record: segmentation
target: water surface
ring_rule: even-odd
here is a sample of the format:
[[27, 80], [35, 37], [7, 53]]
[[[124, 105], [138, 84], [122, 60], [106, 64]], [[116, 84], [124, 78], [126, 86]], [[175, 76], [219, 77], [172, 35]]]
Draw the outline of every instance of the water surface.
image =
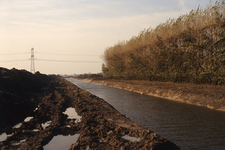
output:
[[142, 95], [128, 91], [123, 90], [110, 87], [103, 85], [68, 78], [67, 80], [73, 83], [95, 95], [104, 99], [105, 100], [120, 112], [125, 115], [133, 121], [150, 130], [151, 130], [173, 142], [180, 147], [185, 150], [191, 149], [202, 150], [225, 150], [225, 112], [218, 111], [209, 109], [204, 107], [186, 104], [173, 101], [169, 100], [150, 96]]
[[79, 134], [74, 134], [76, 135], [69, 135], [65, 136], [61, 135], [55, 136], [53, 138], [47, 145], [43, 147], [44, 149], [45, 150], [66, 150], [70, 148], [73, 143], [77, 143], [76, 142], [79, 136]]

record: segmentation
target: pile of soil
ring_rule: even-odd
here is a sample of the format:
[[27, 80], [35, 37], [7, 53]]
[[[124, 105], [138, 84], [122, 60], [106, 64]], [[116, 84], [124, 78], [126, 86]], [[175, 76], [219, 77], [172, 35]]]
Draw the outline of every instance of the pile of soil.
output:
[[185, 103], [192, 104], [199, 106], [208, 107], [208, 108], [223, 111], [225, 111], [225, 86], [217, 85], [198, 84], [184, 83], [161, 82], [152, 81], [140, 80], [122, 80], [108, 79], [104, 79], [101, 77], [97, 78], [97, 77], [92, 78], [91, 76], [89, 77], [81, 77], [79, 76], [75, 78], [78, 79], [87, 81], [101, 84], [113, 87], [130, 91], [142, 94], [159, 97], [168, 99]]
[[[173, 143], [151, 131], [144, 128], [128, 119], [116, 110], [110, 105], [102, 99], [93, 95], [86, 91], [79, 88], [78, 87], [62, 78], [54, 76], [49, 76], [38, 73], [32, 74], [24, 70], [15, 70], [17, 69], [8, 70], [0, 67], [0, 98], [1, 96], [0, 103], [4, 105], [4, 109], [1, 110], [0, 119], [0, 134], [4, 133], [11, 134], [4, 141], [0, 142], [0, 149], [43, 149], [44, 145], [48, 144], [54, 136], [61, 135], [69, 135], [80, 134], [77, 140], [68, 148], [72, 150], [83, 149], [149, 149], [155, 149], [178, 150], [179, 148]], [[68, 107], [73, 107], [81, 117], [81, 121], [79, 122], [69, 119], [67, 115], [63, 113]], [[121, 137], [127, 135], [133, 137], [140, 138], [140, 141], [133, 142], [123, 138]], [[14, 125], [20, 122], [22, 123], [20, 127], [15, 128]], [[30, 121], [23, 121], [27, 117], [31, 117]], [[42, 124], [48, 122], [48, 126], [44, 128]]]
[[[34, 74], [30, 73], [25, 70], [21, 70], [13, 69], [9, 70], [4, 68], [0, 68], [0, 132], [2, 132], [3, 127], [13, 125], [18, 122], [30, 112], [35, 108], [38, 103], [38, 98], [43, 92], [42, 87], [43, 87], [47, 86], [50, 80], [50, 77], [46, 75], [40, 74], [38, 71]], [[8, 119], [11, 118], [13, 119]]]

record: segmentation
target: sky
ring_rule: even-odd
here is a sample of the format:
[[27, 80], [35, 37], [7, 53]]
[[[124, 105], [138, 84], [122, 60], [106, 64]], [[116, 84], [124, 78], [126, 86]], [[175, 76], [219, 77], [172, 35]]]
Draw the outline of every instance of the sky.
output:
[[134, 36], [137, 36], [141, 31], [150, 27], [154, 28], [161, 23], [165, 22], [170, 18], [177, 18], [181, 15], [189, 12], [193, 9], [197, 9], [199, 7], [204, 8], [209, 4], [209, 0], [120, 0], [46, 0], [0, 0], [0, 67], [11, 69], [13, 68], [31, 70], [31, 49], [34, 48], [34, 61], [35, 71], [46, 74], [71, 74], [94, 73], [100, 73], [103, 61], [101, 58], [106, 48], [114, 45], [121, 41], [128, 40]]

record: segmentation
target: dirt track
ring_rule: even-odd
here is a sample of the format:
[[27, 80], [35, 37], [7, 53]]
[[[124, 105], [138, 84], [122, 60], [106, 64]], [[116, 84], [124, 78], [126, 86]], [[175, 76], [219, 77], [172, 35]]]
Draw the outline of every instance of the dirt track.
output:
[[[172, 150], [179, 149], [176, 145], [169, 141], [144, 128], [133, 122], [121, 114], [105, 101], [81, 89], [62, 78], [53, 77], [49, 77], [39, 74], [33, 75], [24, 71], [21, 75], [21, 72], [17, 70], [1, 70], [1, 80], [3, 84], [0, 85], [1, 103], [4, 104], [5, 108], [1, 113], [0, 134], [6, 132], [7, 134], [11, 134], [7, 139], [0, 143], [0, 149], [42, 149], [54, 136], [59, 135], [79, 134], [78, 140], [73, 143], [69, 149], [73, 150], [82, 149], [161, 149]], [[80, 122], [75, 123], [75, 120], [69, 119], [67, 115], [63, 113], [68, 107], [73, 107], [76, 111], [82, 117]], [[140, 142], [132, 142], [123, 138], [124, 135], [140, 138]], [[47, 80], [33, 89], [31, 88], [33, 84], [39, 84], [38, 77]], [[49, 125], [45, 128], [41, 125], [47, 121], [51, 121]], [[23, 124], [18, 128], [14, 128], [12, 127], [19, 122]], [[34, 117], [27, 122], [22, 121], [29, 116]], [[27, 93], [19, 93], [29, 89], [31, 90]], [[32, 81], [31, 78], [36, 78], [37, 81]], [[24, 101], [20, 100], [22, 96], [24, 96]], [[9, 85], [6, 83], [15, 80]], [[8, 115], [11, 111], [15, 114]], [[21, 105], [20, 102], [22, 102], [27, 105]], [[18, 91], [20, 92], [13, 92], [13, 89]], [[12, 75], [16, 73], [18, 74], [16, 76]], [[23, 85], [27, 83], [25, 88]]]

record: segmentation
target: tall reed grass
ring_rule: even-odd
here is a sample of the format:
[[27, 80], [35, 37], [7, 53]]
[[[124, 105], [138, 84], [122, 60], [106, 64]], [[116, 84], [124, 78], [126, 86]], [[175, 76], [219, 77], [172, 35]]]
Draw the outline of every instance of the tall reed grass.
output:
[[168, 19], [167, 22], [160, 24], [155, 28], [149, 28], [141, 31], [138, 36], [133, 37], [127, 41], [119, 42], [113, 46], [106, 49], [102, 57], [104, 61], [102, 68], [103, 74], [106, 78], [129, 79], [143, 80], [160, 81], [183, 82], [203, 84], [225, 84], [225, 1], [216, 1], [215, 4], [210, 3], [205, 9], [200, 8], [190, 11], [188, 14], [182, 15], [176, 19]]

